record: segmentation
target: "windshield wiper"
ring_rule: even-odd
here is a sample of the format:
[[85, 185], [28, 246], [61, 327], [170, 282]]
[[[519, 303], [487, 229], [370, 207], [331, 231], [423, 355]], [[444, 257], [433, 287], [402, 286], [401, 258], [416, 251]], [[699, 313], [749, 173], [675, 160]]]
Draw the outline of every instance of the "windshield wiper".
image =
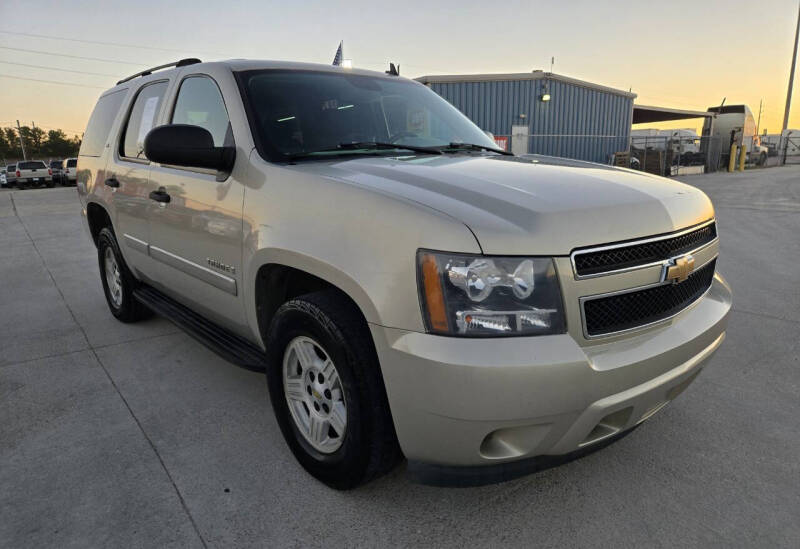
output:
[[462, 151], [466, 150], [471, 151], [486, 151], [493, 152], [504, 155], [513, 155], [513, 153], [497, 148], [477, 144], [467, 143], [453, 142], [448, 145], [437, 148], [443, 151]]
[[311, 151], [302, 152], [286, 155], [290, 159], [295, 159], [309, 156], [321, 153], [326, 153], [345, 152], [357, 150], [366, 150], [370, 151], [379, 150], [405, 150], [427, 154], [438, 155], [442, 155], [443, 151], [438, 148], [432, 148], [395, 143], [369, 141], [365, 142], [353, 142], [341, 143], [335, 147], [324, 148]]

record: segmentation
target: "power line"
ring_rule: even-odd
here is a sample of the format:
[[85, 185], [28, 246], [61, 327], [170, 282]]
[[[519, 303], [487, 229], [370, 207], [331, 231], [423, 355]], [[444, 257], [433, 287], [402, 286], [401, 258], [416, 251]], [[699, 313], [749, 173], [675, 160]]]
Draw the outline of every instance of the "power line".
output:
[[99, 73], [76, 70], [66, 69], [56, 67], [35, 65], [31, 64], [20, 63], [8, 61], [0, 61], [0, 63], [20, 66], [34, 68], [74, 73], [80, 74], [118, 78], [121, 76], [117, 75], [105, 73]]
[[47, 55], [78, 59], [97, 61], [124, 64], [144, 67], [146, 64], [111, 59], [80, 56], [38, 50], [34, 50], [4, 46], [0, 46], [0, 49]]
[[[36, 127], [51, 130], [61, 130], [67, 133], [71, 133], [80, 134], [84, 133], [84, 130], [80, 130], [49, 126], [40, 124], [37, 123]], [[13, 126], [17, 123], [14, 121], [2, 121], [0, 124], [0, 129]]]
[[146, 46], [137, 44], [130, 44], [109, 42], [90, 40], [70, 38], [52, 36], [36, 34], [7, 31], [0, 30], [0, 33], [13, 35], [66, 41], [91, 44], [106, 45], [118, 47], [126, 47], [131, 48], [180, 53], [203, 53], [211, 55], [226, 57], [233, 57], [233, 54], [225, 54], [203, 51], [162, 48], [150, 46]]
[[54, 84], [72, 86], [87, 88], [98, 89], [104, 90], [109, 88], [108, 87], [98, 86], [91, 86], [74, 83], [62, 82], [42, 79], [38, 79], [22, 77], [14, 76], [12, 75], [0, 74], [0, 77], [37, 82]]

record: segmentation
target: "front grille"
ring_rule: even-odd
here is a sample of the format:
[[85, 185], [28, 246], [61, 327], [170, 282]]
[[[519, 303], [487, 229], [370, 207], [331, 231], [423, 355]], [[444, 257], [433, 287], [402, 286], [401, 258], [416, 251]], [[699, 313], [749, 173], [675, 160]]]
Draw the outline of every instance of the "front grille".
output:
[[715, 222], [695, 230], [672, 237], [666, 236], [662, 239], [645, 242], [632, 242], [628, 245], [620, 243], [609, 249], [582, 252], [578, 250], [573, 255], [576, 274], [580, 276], [595, 275], [600, 273], [624, 269], [670, 259], [695, 249], [714, 240], [717, 236]]
[[670, 283], [642, 290], [593, 299], [586, 300], [583, 305], [585, 324], [587, 335], [592, 336], [604, 335], [643, 326], [673, 316], [702, 296], [709, 288], [713, 280], [716, 259], [691, 274], [688, 279], [681, 283], [675, 284]]

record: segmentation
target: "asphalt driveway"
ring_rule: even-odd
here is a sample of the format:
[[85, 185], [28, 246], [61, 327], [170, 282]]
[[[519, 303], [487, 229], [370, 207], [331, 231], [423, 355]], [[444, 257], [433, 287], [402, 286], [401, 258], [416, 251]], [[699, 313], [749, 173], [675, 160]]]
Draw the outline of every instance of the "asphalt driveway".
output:
[[706, 191], [716, 203], [722, 250], [718, 266], [735, 290], [727, 341], [693, 386], [629, 437], [579, 460], [507, 483], [475, 488], [438, 488], [410, 483], [402, 466], [388, 476], [352, 492], [334, 492], [310, 477], [294, 461], [273, 419], [263, 376], [226, 363], [160, 317], [135, 325], [120, 324], [109, 314], [103, 298], [94, 249], [81, 228], [75, 188], [0, 191], [0, 547], [181, 546], [337, 547], [354, 546], [530, 547], [535, 545], [629, 547], [653, 546], [800, 547], [800, 171], [798, 166], [747, 172], [682, 178]]

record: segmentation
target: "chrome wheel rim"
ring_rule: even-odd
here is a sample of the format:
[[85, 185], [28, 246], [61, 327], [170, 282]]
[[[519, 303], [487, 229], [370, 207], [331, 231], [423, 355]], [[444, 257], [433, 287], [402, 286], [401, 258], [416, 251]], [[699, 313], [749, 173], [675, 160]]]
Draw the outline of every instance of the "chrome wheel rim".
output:
[[115, 307], [119, 308], [122, 303], [122, 284], [121, 277], [118, 265], [112, 249], [107, 247], [104, 253], [104, 260], [105, 274], [109, 296]]
[[283, 358], [283, 384], [286, 401], [295, 426], [307, 442], [316, 450], [324, 454], [332, 453], [340, 448], [345, 438], [347, 425], [347, 409], [340, 378], [333, 362], [323, 348], [311, 338], [304, 336], [295, 337], [287, 346]]

